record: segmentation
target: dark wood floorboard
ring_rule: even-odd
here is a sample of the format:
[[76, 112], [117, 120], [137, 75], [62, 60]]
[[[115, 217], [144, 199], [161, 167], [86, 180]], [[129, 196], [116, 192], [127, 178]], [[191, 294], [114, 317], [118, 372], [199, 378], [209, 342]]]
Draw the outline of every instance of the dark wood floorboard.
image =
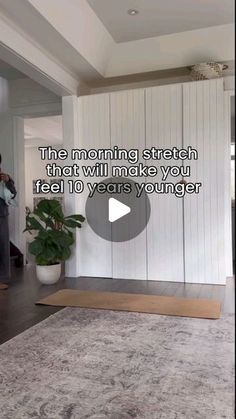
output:
[[161, 281], [143, 281], [141, 282], [146, 283], [146, 291], [149, 296], [150, 293], [150, 295], [154, 294], [155, 295], [163, 295], [167, 289], [170, 283]]
[[41, 285], [37, 280], [35, 274], [35, 268], [31, 266], [27, 266], [23, 269], [17, 269], [15, 267], [12, 271], [12, 282], [8, 291], [0, 291], [0, 344], [8, 340], [60, 310], [61, 308], [46, 306], [36, 306], [35, 302], [40, 299], [63, 288], [68, 288], [86, 290], [117, 292], [150, 294], [192, 298], [204, 298], [217, 299], [222, 302], [222, 312], [234, 313], [235, 291], [234, 278], [228, 278], [226, 286], [220, 286], [196, 284], [187, 284], [171, 282], [155, 281], [140, 281], [102, 278], [95, 278], [81, 277], [76, 279], [72, 278], [61, 279], [56, 285], [48, 286]]
[[206, 298], [206, 299], [208, 298], [212, 299], [213, 297], [213, 291], [214, 287], [215, 286], [211, 285], [202, 284], [200, 290], [198, 298], [204, 298], [202, 299]]

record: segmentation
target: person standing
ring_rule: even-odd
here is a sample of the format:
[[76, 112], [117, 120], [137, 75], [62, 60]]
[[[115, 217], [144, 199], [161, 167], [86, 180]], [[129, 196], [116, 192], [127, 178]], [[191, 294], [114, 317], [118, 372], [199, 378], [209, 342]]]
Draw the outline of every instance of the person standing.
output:
[[2, 158], [0, 153], [0, 290], [8, 289], [8, 283], [10, 279], [10, 243], [9, 234], [8, 217], [9, 213], [8, 208], [8, 198], [13, 199], [16, 195], [16, 190], [14, 184], [14, 182], [9, 175], [1, 171], [1, 166]]

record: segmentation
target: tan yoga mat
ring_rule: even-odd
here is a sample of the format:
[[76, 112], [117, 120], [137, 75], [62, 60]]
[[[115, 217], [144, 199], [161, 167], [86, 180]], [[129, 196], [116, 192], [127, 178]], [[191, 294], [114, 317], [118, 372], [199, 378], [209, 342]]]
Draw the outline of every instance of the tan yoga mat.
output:
[[131, 294], [111, 292], [102, 292], [86, 291], [70, 289], [63, 289], [37, 302], [36, 304], [57, 306], [61, 307], [76, 307], [94, 309], [101, 309], [119, 311], [138, 312], [142, 313], [157, 314], [175, 316], [212, 319], [216, 319], [220, 318], [220, 312], [221, 306], [220, 302], [216, 300], [200, 299], [192, 299], [153, 295]]

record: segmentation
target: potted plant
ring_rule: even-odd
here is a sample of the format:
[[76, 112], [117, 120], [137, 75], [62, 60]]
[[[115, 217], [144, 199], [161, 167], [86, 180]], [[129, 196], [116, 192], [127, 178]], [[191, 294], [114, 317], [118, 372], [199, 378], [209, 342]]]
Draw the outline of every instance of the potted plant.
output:
[[26, 217], [26, 231], [33, 235], [33, 239], [29, 245], [29, 252], [35, 256], [36, 264], [36, 271], [37, 277], [42, 284], [51, 284], [55, 283], [59, 280], [61, 273], [61, 263], [71, 257], [71, 248], [75, 240], [73, 230], [81, 227], [85, 219], [82, 215], [76, 215], [64, 216], [61, 203], [54, 199], [50, 200], [46, 199], [39, 202], [33, 212], [29, 213]]

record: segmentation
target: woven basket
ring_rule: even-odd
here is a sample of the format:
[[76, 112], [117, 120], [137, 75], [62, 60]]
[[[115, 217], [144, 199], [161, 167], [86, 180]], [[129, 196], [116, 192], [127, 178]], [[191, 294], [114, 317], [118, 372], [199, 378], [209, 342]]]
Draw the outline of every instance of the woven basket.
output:
[[190, 71], [190, 76], [192, 80], [207, 80], [222, 77], [223, 75], [223, 71], [227, 69], [228, 67], [227, 65], [215, 62], [209, 62], [205, 63], [202, 63], [189, 67]]

